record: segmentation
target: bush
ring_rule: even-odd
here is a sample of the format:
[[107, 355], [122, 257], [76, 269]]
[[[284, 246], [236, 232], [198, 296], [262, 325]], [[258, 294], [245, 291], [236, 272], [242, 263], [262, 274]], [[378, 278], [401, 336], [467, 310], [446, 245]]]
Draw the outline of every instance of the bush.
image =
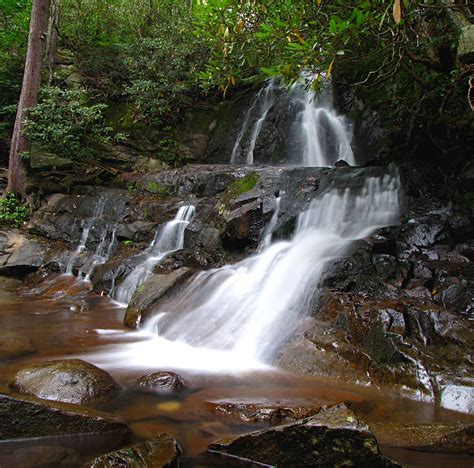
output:
[[21, 224], [29, 219], [30, 213], [29, 208], [21, 204], [21, 202], [14, 193], [8, 192], [4, 197], [0, 198], [0, 226], [10, 226], [19, 227]]
[[25, 126], [26, 134], [32, 143], [35, 143], [44, 149], [65, 157], [74, 158], [83, 158], [93, 156], [98, 156], [98, 144], [104, 144], [125, 140], [125, 134], [115, 133], [111, 127], [107, 127], [104, 123], [104, 112], [108, 105], [103, 104], [89, 104], [85, 92], [80, 90], [63, 90], [57, 87], [47, 87], [42, 89], [40, 102], [30, 111]]

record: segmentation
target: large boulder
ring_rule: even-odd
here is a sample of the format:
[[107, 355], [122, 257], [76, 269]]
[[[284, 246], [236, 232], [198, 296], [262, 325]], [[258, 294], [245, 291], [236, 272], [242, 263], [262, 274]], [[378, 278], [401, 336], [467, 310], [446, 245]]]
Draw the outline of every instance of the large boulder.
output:
[[16, 373], [10, 385], [16, 392], [35, 396], [39, 398], [78, 404], [106, 397], [119, 389], [118, 385], [108, 373], [87, 362], [77, 359], [49, 361], [31, 364]]
[[94, 410], [77, 405], [43, 400], [34, 397], [14, 395], [0, 394], [0, 440], [20, 439], [38, 437], [61, 436], [83, 434], [96, 434], [113, 432], [118, 433], [129, 434], [129, 427], [122, 418], [105, 412]]
[[2, 231], [0, 234], [0, 274], [9, 275], [25, 275], [39, 268], [43, 263], [45, 252], [44, 247], [37, 242], [26, 237], [18, 231]]
[[312, 417], [293, 423], [237, 436], [215, 442], [209, 446], [209, 450], [222, 452], [262, 463], [284, 467], [343, 466], [389, 467], [399, 466], [381, 455], [375, 438], [367, 426], [360, 421], [345, 405], [341, 404], [326, 410]]
[[132, 297], [125, 313], [124, 321], [124, 325], [130, 328], [137, 328], [147, 319], [152, 315], [154, 306], [161, 300], [166, 297], [177, 288], [194, 273], [194, 270], [184, 267], [166, 274], [156, 274], [149, 277], [136, 291]]
[[125, 448], [99, 457], [84, 465], [93, 468], [131, 467], [150, 468], [179, 468], [179, 461], [182, 451], [176, 440], [169, 433], [161, 433], [153, 439], [148, 441]]

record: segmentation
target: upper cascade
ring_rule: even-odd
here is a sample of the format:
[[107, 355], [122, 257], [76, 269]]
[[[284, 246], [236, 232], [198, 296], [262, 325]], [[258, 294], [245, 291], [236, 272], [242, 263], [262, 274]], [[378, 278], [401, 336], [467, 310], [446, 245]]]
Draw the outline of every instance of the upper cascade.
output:
[[345, 117], [337, 114], [332, 103], [331, 85], [327, 82], [319, 93], [308, 91], [301, 81], [288, 88], [280, 86], [278, 78], [272, 78], [266, 82], [250, 103], [233, 146], [230, 163], [250, 165], [266, 162], [279, 165], [314, 167], [334, 167], [336, 162], [342, 160], [353, 167], [356, 163], [351, 143], [353, 135], [351, 126]]

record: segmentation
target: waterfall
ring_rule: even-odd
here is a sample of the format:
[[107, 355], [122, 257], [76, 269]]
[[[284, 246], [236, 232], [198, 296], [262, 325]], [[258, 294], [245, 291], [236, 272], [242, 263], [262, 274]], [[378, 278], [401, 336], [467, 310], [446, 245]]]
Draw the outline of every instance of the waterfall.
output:
[[[231, 164], [245, 163], [247, 165], [252, 165], [254, 162], [254, 152], [257, 140], [260, 134], [264, 122], [275, 101], [275, 92], [278, 88], [276, 79], [274, 78], [267, 81], [265, 86], [261, 88], [247, 111], [240, 131], [233, 147], [231, 158]], [[249, 140], [247, 152], [242, 144], [245, 136]], [[245, 152], [245, 159], [241, 156]], [[255, 119], [255, 112], [257, 115]]]
[[[269, 143], [259, 139], [263, 137], [262, 131], [267, 121], [272, 127], [271, 134], [281, 134], [279, 144], [284, 147], [284, 152], [286, 156], [286, 163], [308, 167], [333, 167], [337, 161], [344, 160], [350, 165], [356, 165], [351, 145], [352, 135], [352, 127], [343, 116], [338, 115], [334, 108], [332, 101], [331, 86], [327, 83], [319, 93], [308, 91], [300, 81], [287, 90], [280, 86], [277, 79], [273, 78], [266, 83], [255, 96], [246, 113], [240, 131], [234, 144], [231, 159], [231, 164], [240, 164], [253, 165], [255, 158], [255, 149], [259, 141], [264, 145]], [[283, 112], [286, 116], [294, 114], [290, 128], [285, 128], [289, 119], [285, 118], [273, 118]]]
[[326, 89], [319, 95], [305, 90], [300, 86], [296, 86], [293, 98], [300, 103], [302, 109], [297, 120], [296, 132], [300, 132], [303, 144], [301, 165], [309, 167], [333, 167], [337, 161], [344, 160], [350, 165], [355, 165], [354, 155], [351, 146], [352, 130], [343, 116], [338, 116], [333, 108], [330, 90]]
[[152, 274], [155, 267], [160, 261], [170, 253], [183, 247], [184, 239], [184, 232], [186, 228], [192, 220], [195, 212], [194, 206], [181, 206], [174, 219], [166, 223], [163, 227], [159, 227], [153, 240], [146, 250], [138, 256], [139, 263], [136, 267], [125, 279], [114, 292], [113, 296], [116, 301], [122, 304], [128, 304], [136, 289]]
[[149, 330], [157, 329], [160, 337], [194, 346], [234, 352], [243, 358], [260, 361], [269, 359], [301, 317], [307, 313], [325, 266], [343, 253], [351, 241], [365, 237], [378, 228], [396, 223], [398, 219], [398, 175], [387, 175], [381, 178], [368, 176], [361, 188], [332, 188], [311, 203], [309, 207], [299, 216], [296, 230], [292, 239], [271, 244], [260, 253], [233, 265], [200, 273], [183, 293], [160, 308], [154, 321], [148, 324]]
[[73, 253], [69, 258], [67, 263], [66, 268], [65, 274], [69, 276], [73, 275], [73, 270], [74, 266], [78, 259], [81, 253], [85, 250], [87, 242], [89, 238], [90, 233], [94, 226], [95, 221], [102, 217], [105, 206], [106, 201], [106, 197], [101, 196], [98, 201], [97, 205], [95, 207], [94, 212], [92, 217], [84, 222], [83, 223], [81, 236], [79, 244]]
[[89, 281], [91, 275], [96, 267], [103, 264], [109, 260], [112, 256], [115, 251], [117, 243], [116, 238], [116, 227], [114, 226], [111, 230], [108, 226], [104, 231], [100, 241], [95, 252], [90, 259], [89, 264], [86, 270], [84, 280]]
[[263, 250], [271, 244], [273, 233], [278, 221], [279, 211], [280, 213], [281, 195], [285, 193], [283, 192], [277, 196], [275, 200], [275, 208], [271, 218], [268, 224], [265, 228], [262, 236], [262, 240], [259, 247], [259, 251]]

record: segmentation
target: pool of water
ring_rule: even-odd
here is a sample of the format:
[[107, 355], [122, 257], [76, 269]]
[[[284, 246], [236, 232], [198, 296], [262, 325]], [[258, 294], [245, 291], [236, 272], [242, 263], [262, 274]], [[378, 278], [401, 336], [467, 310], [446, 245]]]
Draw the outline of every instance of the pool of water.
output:
[[[173, 360], [163, 358], [160, 353], [173, 353], [173, 348], [146, 349], [141, 366], [139, 356], [134, 355], [134, 365], [130, 365], [127, 355], [116, 351], [149, 339], [121, 327], [124, 311], [109, 299], [89, 292], [87, 283], [78, 283], [73, 278], [61, 276], [53, 279], [37, 288], [27, 288], [19, 282], [0, 279], [0, 333], [4, 342], [14, 342], [19, 351], [16, 356], [0, 354], [0, 391], [9, 392], [8, 384], [16, 370], [29, 363], [41, 360], [80, 357], [109, 371], [122, 387], [122, 391], [107, 402], [100, 404], [100, 408], [123, 416], [129, 423], [133, 433], [132, 442], [149, 439], [160, 432], [169, 432], [178, 440], [184, 451], [183, 466], [250, 466], [243, 462], [204, 453], [208, 444], [219, 438], [268, 426], [269, 423], [249, 423], [228, 415], [218, 414], [210, 408], [209, 402], [237, 398], [244, 401], [303, 401], [321, 405], [347, 401], [359, 417], [369, 424], [375, 422], [419, 423], [449, 421], [474, 421], [471, 416], [441, 409], [430, 404], [403, 398], [386, 390], [348, 384], [324, 378], [296, 376], [268, 367], [246, 371], [236, 368], [231, 372], [209, 372], [202, 369], [212, 369], [212, 355], [202, 355], [199, 359], [211, 359], [196, 370], [195, 357], [190, 356], [190, 365], [180, 364], [179, 369], [162, 365]], [[20, 454], [23, 466], [35, 466], [34, 446], [48, 446], [71, 447], [79, 452], [83, 461], [131, 442], [111, 435], [105, 436], [81, 436], [17, 441], [0, 443], [0, 467], [17, 466]], [[474, 457], [407, 450], [386, 446], [382, 450], [396, 460], [411, 466], [474, 466]], [[176, 370], [190, 387], [182, 393], [164, 396], [142, 393], [136, 389], [135, 381], [142, 376], [160, 370]]]

